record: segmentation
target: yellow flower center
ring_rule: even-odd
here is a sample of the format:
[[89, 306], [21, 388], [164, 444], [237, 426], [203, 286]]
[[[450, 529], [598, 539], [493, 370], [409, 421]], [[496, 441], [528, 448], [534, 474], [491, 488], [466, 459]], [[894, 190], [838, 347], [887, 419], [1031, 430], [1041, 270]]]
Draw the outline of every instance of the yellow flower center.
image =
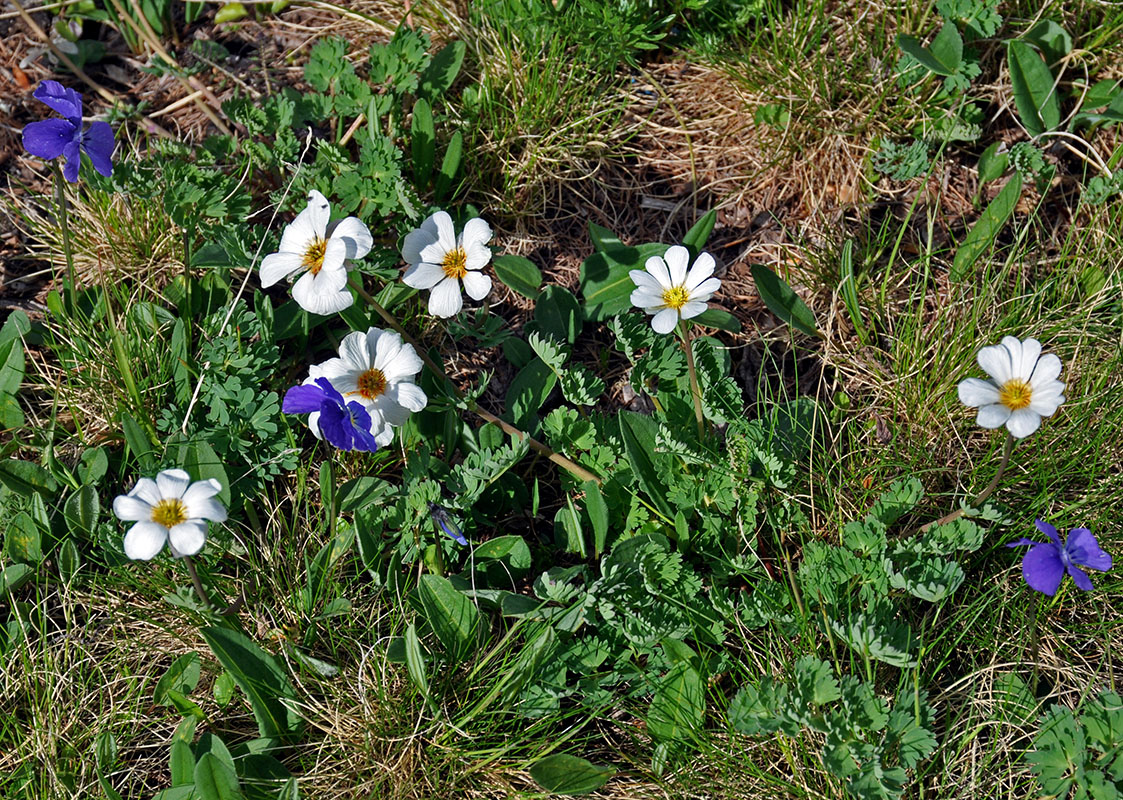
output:
[[361, 374], [357, 380], [357, 392], [352, 392], [348, 394], [356, 393], [365, 399], [370, 400], [374, 400], [380, 396], [385, 392], [387, 385], [387, 381], [382, 371], [376, 368], [371, 368]]
[[679, 310], [685, 305], [689, 298], [687, 290], [682, 287], [677, 287], [664, 290], [662, 297], [664, 303], [667, 307], [675, 310]]
[[442, 261], [441, 266], [446, 277], [458, 279], [465, 277], [467, 271], [466, 264], [466, 252], [461, 248], [457, 248], [446, 253]]
[[186, 505], [179, 499], [161, 499], [153, 508], [151, 521], [168, 528], [185, 522], [188, 518]]
[[1002, 386], [999, 392], [999, 402], [1013, 411], [1028, 407], [1031, 401], [1032, 390], [1029, 384], [1019, 379], [1012, 379]]
[[326, 246], [326, 241], [317, 237], [308, 247], [302, 259], [302, 265], [311, 275], [316, 275], [322, 269]]

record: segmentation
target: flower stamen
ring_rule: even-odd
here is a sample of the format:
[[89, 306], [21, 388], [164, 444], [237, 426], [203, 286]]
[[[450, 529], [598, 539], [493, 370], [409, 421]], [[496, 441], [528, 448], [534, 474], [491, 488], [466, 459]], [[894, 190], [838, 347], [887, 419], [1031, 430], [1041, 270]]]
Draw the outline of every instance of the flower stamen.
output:
[[308, 272], [314, 276], [322, 269], [326, 248], [326, 242], [324, 239], [316, 238], [309, 245], [302, 259], [302, 265]]
[[374, 400], [383, 394], [387, 387], [387, 380], [383, 372], [376, 368], [371, 368], [362, 373], [357, 380], [357, 391], [347, 393], [350, 394], [358, 394], [366, 400]]
[[1028, 383], [1019, 379], [1013, 379], [1004, 383], [999, 392], [999, 402], [1014, 412], [1027, 407], [1031, 404], [1032, 388]]
[[689, 294], [684, 287], [674, 287], [663, 291], [662, 296], [663, 303], [669, 308], [676, 310], [680, 309], [686, 304], [689, 299]]
[[466, 261], [466, 251], [462, 248], [457, 248], [447, 252], [442, 260], [441, 266], [446, 277], [450, 278], [459, 279], [463, 278], [467, 274]]
[[186, 521], [188, 517], [186, 505], [178, 498], [166, 498], [161, 500], [153, 507], [151, 521], [167, 528], [171, 528]]

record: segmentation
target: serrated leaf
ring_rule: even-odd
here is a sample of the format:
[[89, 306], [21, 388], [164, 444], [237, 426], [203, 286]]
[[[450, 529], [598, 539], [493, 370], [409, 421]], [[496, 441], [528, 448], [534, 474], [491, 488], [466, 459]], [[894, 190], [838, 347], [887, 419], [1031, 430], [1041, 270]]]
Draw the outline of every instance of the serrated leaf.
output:
[[553, 754], [537, 761], [529, 767], [530, 776], [547, 792], [570, 796], [588, 794], [602, 787], [615, 773], [615, 768], [597, 766], [582, 758], [566, 754]]
[[963, 241], [955, 255], [950, 273], [951, 280], [957, 282], [964, 280], [973, 268], [980, 255], [990, 247], [1012, 214], [1021, 193], [1022, 185], [1022, 175], [1015, 171], [1010, 179], [995, 198], [989, 204]]
[[1040, 56], [1029, 44], [1021, 40], [1011, 40], [1007, 42], [1008, 64], [1016, 107], [1022, 123], [1031, 136], [1038, 136], [1045, 132], [1054, 130], [1059, 126], [1061, 117], [1059, 100], [1054, 85], [1053, 75]]
[[804, 656], [797, 661], [794, 672], [795, 678], [792, 701], [801, 706], [822, 705], [837, 700], [841, 696], [838, 682], [830, 665], [811, 656]]
[[211, 648], [217, 658], [249, 699], [257, 722], [260, 736], [288, 741], [292, 739], [300, 726], [299, 716], [281, 700], [296, 703], [296, 694], [286, 674], [274, 656], [265, 652], [243, 633], [225, 628], [212, 626], [201, 629], [200, 633]]
[[770, 311], [784, 322], [810, 336], [819, 337], [824, 336], [817, 329], [813, 313], [784, 280], [765, 265], [753, 263], [751, 267], [752, 276], [760, 297]]
[[497, 278], [503, 283], [517, 293], [533, 300], [537, 299], [542, 281], [542, 275], [537, 266], [527, 259], [509, 254], [505, 254], [494, 259], [492, 263]]

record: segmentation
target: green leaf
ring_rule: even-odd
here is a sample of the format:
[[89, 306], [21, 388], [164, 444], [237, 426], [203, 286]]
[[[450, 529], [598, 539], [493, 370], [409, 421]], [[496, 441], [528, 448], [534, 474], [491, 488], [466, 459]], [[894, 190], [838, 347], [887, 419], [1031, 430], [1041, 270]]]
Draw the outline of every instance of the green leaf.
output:
[[34, 574], [33, 568], [25, 564], [12, 564], [4, 568], [0, 576], [0, 599], [4, 598], [10, 593], [16, 590], [31, 579]]
[[660, 475], [669, 473], [666, 457], [655, 452], [657, 425], [651, 418], [631, 411], [620, 411], [619, 416], [619, 426], [627, 455], [634, 474], [640, 486], [658, 510], [668, 519], [673, 519], [675, 513], [667, 499], [669, 492]]
[[830, 665], [812, 656], [804, 656], [796, 663], [794, 688], [792, 696], [794, 701], [801, 706], [816, 705], [824, 705], [841, 697], [839, 684]]
[[788, 285], [787, 283], [763, 264], [752, 264], [751, 269], [755, 285], [765, 305], [781, 320], [808, 335], [822, 338], [823, 334], [818, 331], [813, 313]]
[[346, 481], [340, 487], [338, 493], [339, 510], [343, 512], [353, 512], [367, 507], [376, 503], [384, 505], [396, 490], [394, 486], [384, 479], [370, 476], [364, 476]]
[[946, 22], [933, 41], [931, 49], [924, 47], [917, 38], [912, 36], [898, 35], [896, 41], [898, 47], [930, 71], [941, 76], [952, 76], [958, 71], [962, 62], [962, 39], [954, 23]]
[[1009, 68], [1016, 107], [1024, 127], [1034, 137], [1055, 129], [1059, 126], [1061, 117], [1059, 100], [1054, 87], [1053, 75], [1040, 56], [1029, 44], [1021, 40], [1009, 40], [1007, 44]]
[[1089, 88], [1082, 98], [1081, 111], [1092, 111], [1108, 105], [1118, 96], [1119, 80], [1104, 79], [1099, 81]]
[[229, 671], [225, 671], [215, 679], [212, 691], [212, 694], [216, 704], [221, 707], [225, 708], [231, 702], [237, 684]]
[[195, 766], [194, 773], [194, 782], [199, 796], [211, 800], [241, 800], [243, 796], [238, 784], [236, 773], [215, 755], [209, 752], [203, 754]]
[[628, 248], [617, 235], [610, 230], [589, 220], [588, 227], [590, 235], [595, 251], [600, 252], [610, 252], [614, 250], [626, 250]]
[[77, 548], [73, 539], [68, 538], [61, 545], [57, 556], [60, 575], [65, 581], [69, 581], [74, 577], [81, 565], [81, 559]]
[[598, 483], [594, 481], [586, 481], [583, 485], [585, 496], [585, 507], [592, 526], [594, 539], [594, 556], [599, 559], [606, 546], [609, 522], [609, 514], [606, 501]]
[[418, 92], [418, 96], [433, 101], [447, 91], [453, 84], [460, 71], [465, 55], [466, 49], [465, 42], [458, 40], [454, 40], [445, 45], [432, 59], [420, 76]]
[[584, 323], [584, 316], [577, 300], [571, 292], [560, 286], [552, 285], [546, 287], [538, 298], [534, 313], [534, 319], [539, 331], [551, 336], [560, 342], [567, 342], [572, 345], [581, 331]]
[[158, 705], [169, 705], [168, 690], [174, 690], [184, 695], [194, 690], [198, 683], [201, 673], [201, 665], [198, 653], [191, 652], [183, 655], [176, 659], [157, 683], [154, 690], [153, 701]]
[[683, 244], [690, 252], [692, 261], [703, 251], [716, 222], [717, 209], [712, 209], [700, 218], [690, 229], [684, 237]]
[[222, 488], [216, 496], [218, 500], [228, 507], [231, 501], [231, 492], [230, 483], [223, 464], [209, 443], [203, 440], [197, 440], [183, 445], [180, 449], [178, 462], [181, 468], [188, 472], [193, 481], [212, 479], [217, 480]]
[[22, 340], [16, 336], [0, 343], [0, 394], [5, 394], [13, 396], [17, 394], [25, 374], [23, 346]]
[[514, 424], [524, 430], [529, 427], [529, 422], [537, 418], [537, 412], [541, 409], [557, 381], [557, 377], [553, 370], [539, 358], [535, 358], [515, 376], [508, 389], [506, 397], [506, 406]]
[[580, 274], [580, 285], [584, 303], [586, 320], [599, 322], [631, 308], [630, 295], [636, 287], [628, 272], [633, 269], [642, 269], [647, 259], [652, 256], [662, 256], [668, 245], [650, 243], [632, 247], [622, 246], [595, 252], [582, 263]]
[[509, 535], [491, 539], [475, 548], [474, 554], [478, 567], [486, 572], [490, 586], [520, 579], [528, 573], [532, 565], [531, 551], [521, 536]]
[[216, 12], [214, 20], [215, 24], [221, 24], [240, 20], [247, 16], [247, 10], [243, 3], [235, 1], [229, 2], [225, 2]]
[[76, 536], [93, 534], [100, 512], [100, 501], [95, 487], [91, 485], [83, 485], [68, 498], [64, 507], [64, 515], [69, 531]]
[[419, 97], [414, 103], [411, 125], [411, 147], [416, 185], [419, 189], [428, 185], [435, 159], [435, 132], [431, 107], [425, 99]]
[[449, 140], [434, 186], [434, 196], [438, 201], [444, 198], [452, 186], [460, 166], [463, 149], [463, 136], [460, 131], [456, 131]]
[[196, 761], [190, 745], [183, 741], [173, 740], [170, 748], [169, 761], [171, 776], [171, 782], [173, 787], [193, 785]]
[[1009, 152], [997, 152], [1002, 142], [995, 142], [986, 149], [980, 157], [977, 167], [978, 171], [978, 182], [980, 186], [997, 179], [1005, 173], [1009, 162]]
[[1042, 19], [1023, 36], [1026, 40], [1038, 46], [1044, 55], [1047, 64], [1051, 66], [1056, 65], [1067, 55], [1072, 51], [1073, 42], [1071, 36], [1056, 22], [1050, 19]]
[[124, 438], [135, 459], [140, 472], [144, 474], [151, 474], [155, 472], [156, 463], [154, 449], [151, 441], [137, 422], [128, 413], [122, 412], [120, 416], [120, 422]]
[[868, 337], [862, 314], [857, 288], [853, 259], [853, 240], [848, 239], [844, 244], [840, 257], [840, 279], [839, 290], [851, 322], [861, 341], [865, 343]]
[[537, 299], [542, 281], [541, 271], [530, 260], [514, 255], [507, 254], [495, 258], [492, 263], [496, 276], [503, 283], [517, 293], [533, 300]]
[[719, 329], [735, 333], [740, 332], [741, 328], [741, 324], [737, 318], [732, 314], [722, 309], [716, 308], [709, 308], [697, 317], [692, 318], [693, 322], [704, 327]]
[[598, 766], [580, 757], [560, 753], [550, 755], [535, 762], [529, 769], [531, 777], [547, 792], [569, 796], [588, 794], [602, 787], [615, 773], [615, 768]]
[[698, 672], [686, 663], [679, 663], [659, 682], [650, 707], [648, 717], [648, 729], [654, 738], [661, 741], [677, 741], [688, 740], [702, 730], [705, 712], [705, 702], [702, 682]]
[[425, 663], [415, 625], [411, 623], [406, 629], [404, 640], [405, 659], [408, 673], [415, 687], [426, 701], [430, 700], [429, 686], [426, 674]]
[[0, 459], [0, 482], [10, 490], [24, 497], [28, 497], [37, 492], [49, 495], [53, 494], [58, 488], [58, 483], [52, 475], [42, 467], [32, 462], [15, 459]]
[[10, 518], [3, 540], [4, 550], [8, 557], [14, 561], [35, 564], [43, 560], [42, 543], [42, 534], [39, 527], [29, 514], [22, 511]]
[[480, 623], [479, 611], [465, 595], [453, 587], [450, 581], [442, 576], [429, 574], [422, 576], [419, 582], [419, 595], [426, 619], [446, 651], [455, 660], [465, 655], [476, 639]]
[[989, 248], [1012, 214], [1022, 190], [1022, 176], [1016, 171], [999, 193], [989, 204], [965, 238], [956, 253], [950, 273], [951, 280], [957, 282], [966, 278], [981, 254]]
[[225, 669], [230, 672], [236, 682], [249, 699], [262, 737], [291, 740], [300, 727], [300, 720], [296, 713], [281, 700], [296, 703], [296, 694], [285, 672], [275, 658], [261, 649], [245, 634], [230, 629], [212, 626], [201, 629], [201, 634]]

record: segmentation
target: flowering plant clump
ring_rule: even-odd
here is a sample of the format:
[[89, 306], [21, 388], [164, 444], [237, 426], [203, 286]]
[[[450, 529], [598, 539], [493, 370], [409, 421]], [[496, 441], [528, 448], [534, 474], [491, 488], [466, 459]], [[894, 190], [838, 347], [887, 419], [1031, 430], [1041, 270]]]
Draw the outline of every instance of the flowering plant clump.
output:
[[377, 451], [379, 444], [371, 431], [372, 419], [364, 406], [356, 401], [347, 402], [326, 378], [320, 377], [301, 385], [290, 388], [284, 397], [282, 409], [287, 414], [311, 414], [308, 425], [317, 438], [324, 438], [332, 445], [344, 451], [355, 449], [370, 452]]
[[[340, 344], [340, 356], [310, 367], [310, 381], [325, 377], [342, 397], [361, 406], [371, 416], [369, 430], [379, 445], [386, 445], [393, 439], [393, 428], [406, 424], [410, 413], [420, 411], [427, 405], [428, 399], [424, 391], [414, 383], [415, 376], [421, 371], [423, 364], [412, 345], [404, 342], [398, 333], [372, 327], [366, 332], [355, 331], [347, 335]], [[308, 423], [315, 433], [320, 412], [313, 412]]]
[[261, 286], [268, 288], [284, 278], [303, 273], [292, 286], [293, 299], [307, 312], [324, 315], [339, 312], [352, 305], [355, 299], [347, 289], [347, 261], [362, 258], [371, 250], [373, 239], [367, 227], [357, 217], [348, 217], [334, 224], [329, 232], [330, 206], [323, 194], [313, 189], [308, 196], [307, 205], [287, 227], [282, 235], [280, 250], [265, 257], [260, 266]]
[[977, 355], [979, 366], [990, 376], [989, 380], [967, 378], [958, 384], [958, 397], [966, 405], [978, 408], [977, 423], [984, 428], [996, 428], [1005, 424], [1011, 435], [1017, 438], [1027, 437], [1037, 430], [1043, 417], [1051, 416], [1065, 400], [1063, 393], [1065, 384], [1057, 379], [1063, 367], [1055, 354], [1042, 355], [1040, 342], [1032, 338], [1021, 341], [1012, 336], [1005, 336], [1000, 344], [982, 348]]
[[628, 273], [637, 288], [631, 293], [630, 302], [652, 316], [652, 327], [658, 334], [671, 333], [680, 321], [698, 316], [707, 310], [707, 302], [720, 287], [720, 281], [712, 276], [716, 264], [710, 254], [702, 252], [689, 269], [690, 253], [686, 247], [677, 245], [669, 248], [663, 256], [653, 256], [647, 259], [644, 270], [632, 270]]
[[136, 521], [126, 534], [123, 547], [127, 556], [135, 560], [149, 560], [156, 556], [167, 542], [174, 557], [193, 556], [205, 545], [208, 520], [221, 523], [227, 519], [226, 509], [214, 498], [222, 489], [222, 485], [214, 478], [192, 482], [188, 473], [180, 469], [171, 469], [160, 472], [155, 479], [141, 478], [127, 494], [117, 496], [113, 503], [114, 514], [122, 521]]
[[1051, 597], [1056, 593], [1066, 572], [1072, 577], [1078, 588], [1087, 591], [1094, 589], [1091, 579], [1080, 567], [1102, 572], [1112, 568], [1112, 557], [1101, 549], [1094, 535], [1087, 528], [1075, 528], [1069, 531], [1067, 539], [1062, 543], [1057, 529], [1052, 525], [1039, 519], [1035, 522], [1037, 529], [1049, 537], [1049, 541], [1041, 542], [1022, 537], [1006, 547], [1030, 546], [1022, 561], [1023, 574], [1027, 584], [1032, 588]]
[[459, 237], [456, 237], [452, 220], [447, 212], [438, 211], [425, 220], [421, 227], [405, 236], [402, 246], [402, 258], [410, 265], [403, 277], [403, 282], [414, 289], [430, 289], [428, 309], [430, 314], [444, 318], [455, 316], [463, 306], [460, 285], [472, 300], [482, 300], [490, 293], [492, 286], [491, 278], [480, 271], [491, 259], [491, 250], [486, 246], [493, 234], [490, 227], [482, 218], [473, 218], [466, 223]]
[[82, 115], [83, 103], [81, 95], [74, 90], [66, 88], [56, 81], [43, 80], [32, 95], [62, 115], [64, 119], [52, 118], [28, 124], [23, 130], [23, 146], [29, 154], [52, 161], [61, 155], [65, 158], [63, 177], [70, 183], [77, 182], [82, 152], [86, 153], [96, 171], [107, 178], [112, 174], [112, 155], [115, 143], [112, 129], [107, 122], [92, 122], [88, 130], [82, 130]]

